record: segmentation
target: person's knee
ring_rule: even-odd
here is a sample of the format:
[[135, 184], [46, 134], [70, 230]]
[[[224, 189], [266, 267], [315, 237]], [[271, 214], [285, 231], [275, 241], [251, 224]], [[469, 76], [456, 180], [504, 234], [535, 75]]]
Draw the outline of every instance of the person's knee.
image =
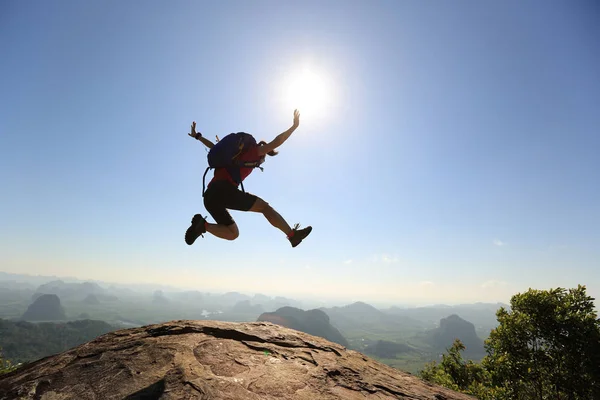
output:
[[264, 216], [268, 219], [269, 219], [273, 217], [275, 213], [275, 210], [267, 203], [266, 202], [262, 212]]
[[239, 236], [239, 229], [238, 229], [236, 224], [235, 223], [232, 225], [228, 226], [229, 230], [229, 232], [225, 238], [226, 239], [232, 241], [238, 238]]
[[257, 198], [254, 204], [251, 209], [251, 211], [262, 213], [268, 212], [271, 208], [269, 204], [261, 198]]

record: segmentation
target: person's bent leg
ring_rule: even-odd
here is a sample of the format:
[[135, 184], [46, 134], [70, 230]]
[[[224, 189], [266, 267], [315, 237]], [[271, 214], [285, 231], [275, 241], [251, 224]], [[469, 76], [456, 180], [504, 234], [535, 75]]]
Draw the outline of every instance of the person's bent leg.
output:
[[290, 242], [293, 248], [302, 242], [302, 240], [308, 236], [313, 228], [309, 226], [300, 230], [297, 225], [292, 229], [282, 216], [266, 202], [260, 198], [257, 197], [255, 202], [249, 210], [250, 211], [262, 213], [271, 224], [282, 231]]
[[220, 238], [228, 240], [235, 240], [239, 235], [239, 231], [236, 224], [232, 221], [229, 225], [221, 224], [214, 224], [207, 222], [205, 218], [199, 214], [197, 214], [193, 217], [191, 225], [187, 230], [185, 236], [185, 240], [188, 245], [192, 245], [198, 237], [203, 235], [204, 233], [208, 232]]
[[205, 227], [206, 227], [206, 231], [212, 234], [217, 237], [228, 240], [235, 240], [239, 235], [239, 230], [236, 223], [234, 221], [232, 225], [216, 224], [206, 222]]
[[291, 235], [292, 229], [282, 216], [273, 208], [266, 202], [262, 198], [257, 197], [255, 202], [249, 211], [255, 212], [262, 213], [271, 225], [277, 228], [283, 232], [287, 236]]
[[237, 225], [225, 207], [221, 206], [206, 207], [215, 221], [214, 223], [205, 222], [205, 230], [215, 236], [227, 240], [235, 240], [239, 235], [239, 230]]
[[213, 182], [207, 190], [204, 197], [204, 204], [206, 209], [214, 219], [215, 223], [209, 223], [204, 218], [203, 225], [204, 231], [222, 239], [229, 240], [234, 240], [238, 238], [239, 232], [237, 225], [226, 208], [225, 203], [228, 197], [231, 185], [226, 182]]

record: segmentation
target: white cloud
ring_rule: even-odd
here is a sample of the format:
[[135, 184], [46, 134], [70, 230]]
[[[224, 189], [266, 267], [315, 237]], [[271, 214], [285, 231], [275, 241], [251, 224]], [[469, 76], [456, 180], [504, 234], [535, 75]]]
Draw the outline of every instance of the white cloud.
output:
[[349, 260], [346, 260], [342, 263], [346, 264], [350, 264], [354, 261], [351, 259], [347, 259]]
[[481, 288], [486, 289], [493, 288], [497, 288], [506, 286], [507, 284], [506, 282], [497, 280], [489, 280], [485, 282], [484, 281], [481, 285]]
[[431, 281], [421, 281], [418, 285], [424, 288], [433, 288], [435, 285], [435, 283]]
[[376, 264], [394, 264], [402, 262], [399, 256], [391, 254], [387, 253], [382, 253], [378, 254], [373, 254], [368, 260], [369, 263]]
[[378, 255], [374, 255], [372, 259], [372, 262], [377, 263], [387, 263], [385, 264], [395, 263], [399, 262], [399, 258], [397, 256], [388, 254], [382, 254]]
[[385, 263], [395, 263], [399, 261], [397, 257], [393, 256], [383, 255], [382, 257], [382, 261]]
[[506, 243], [501, 241], [497, 239], [496, 239], [493, 241], [494, 245], [501, 247], [501, 246], [505, 246], [506, 244]]

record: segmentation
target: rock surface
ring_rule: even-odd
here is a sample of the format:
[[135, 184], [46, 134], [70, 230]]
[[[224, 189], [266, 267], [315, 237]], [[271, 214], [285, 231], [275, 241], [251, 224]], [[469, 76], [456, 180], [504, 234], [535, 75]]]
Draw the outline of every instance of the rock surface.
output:
[[314, 400], [393, 399], [466, 400], [472, 397], [425, 383], [416, 377], [389, 367], [327, 340], [266, 322], [238, 323], [207, 321], [175, 321], [112, 332], [66, 352], [31, 363], [11, 373], [0, 376], [0, 399], [35, 399], [46, 400], [69, 399], [185, 399], [224, 400], [293, 399]]

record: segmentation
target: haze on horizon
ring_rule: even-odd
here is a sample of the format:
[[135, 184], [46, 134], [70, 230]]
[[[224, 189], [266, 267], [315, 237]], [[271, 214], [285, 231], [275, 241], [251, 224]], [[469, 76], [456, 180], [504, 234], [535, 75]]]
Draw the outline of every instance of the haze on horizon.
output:
[[[428, 4], [418, 2], [308, 1], [301, 4], [268, 1], [168, 4], [152, 0], [139, 7], [135, 3], [3, 2], [0, 6], [0, 178], [3, 196], [0, 211], [0, 272], [64, 276], [112, 282], [161, 284], [200, 290], [412, 304], [483, 302], [508, 302], [512, 295], [527, 290], [586, 285], [591, 296], [600, 297], [600, 157], [600, 59], [598, 7], [595, 2], [520, 1]], [[244, 182], [245, 189], [269, 201], [291, 224], [313, 225], [313, 234], [295, 249], [262, 216], [233, 212], [241, 235], [232, 243], [207, 235], [189, 248], [182, 239], [193, 213], [205, 213], [201, 196], [206, 150], [186, 135], [193, 120], [207, 137], [245, 130], [267, 141], [290, 126], [294, 106], [302, 112], [300, 127], [273, 158]]]

